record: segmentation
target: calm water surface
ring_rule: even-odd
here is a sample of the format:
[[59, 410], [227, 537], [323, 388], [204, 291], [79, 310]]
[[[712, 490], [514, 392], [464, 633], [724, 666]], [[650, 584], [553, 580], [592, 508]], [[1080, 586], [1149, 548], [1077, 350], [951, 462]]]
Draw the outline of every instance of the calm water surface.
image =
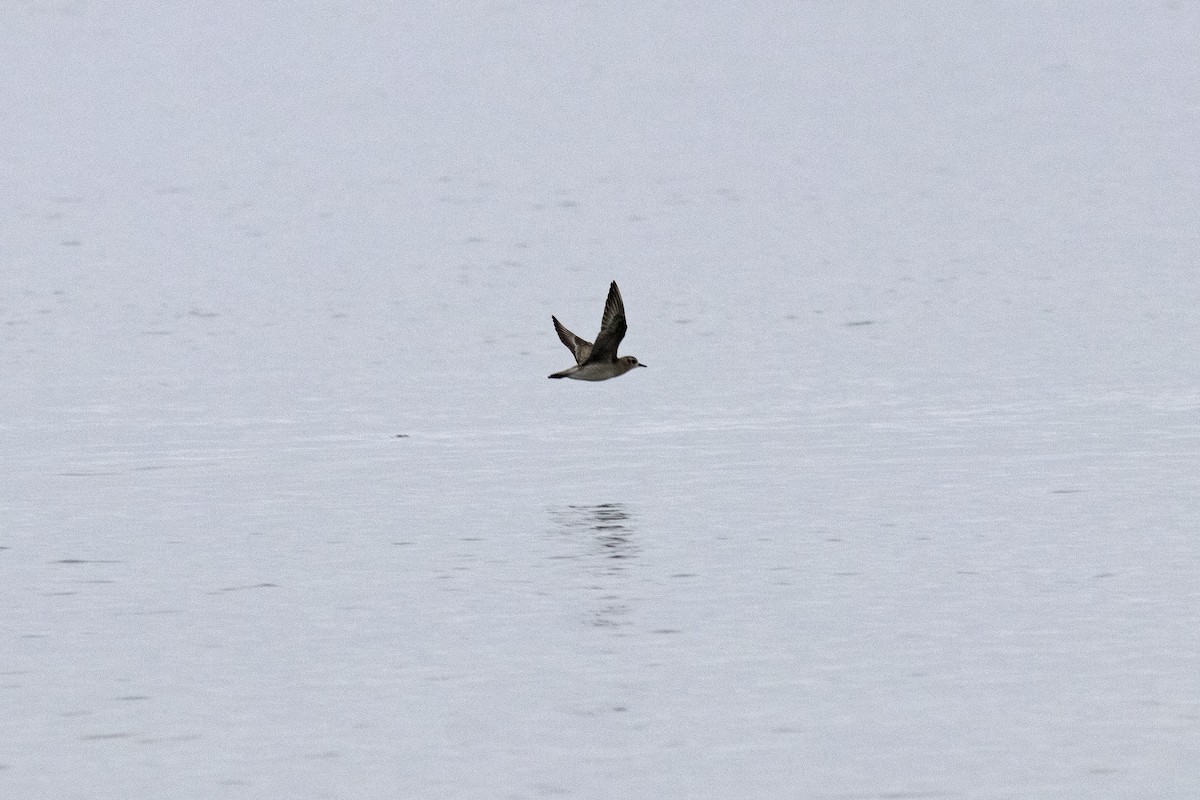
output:
[[[1193, 800], [1200, 796], [1200, 502], [1196, 110], [1200, 105], [1196, 4], [1095, 4], [777, 3], [732, 14], [727, 3], [649, 4], [633, 13], [596, 3], [375, 4], [93, 4], [31, 1], [0, 6], [0, 535], [0, 798], [46, 798], [712, 798]], [[571, 363], [549, 319], [591, 336], [614, 278], [625, 296], [630, 331], [621, 349], [650, 367], [598, 385], [545, 379]]]
[[328, 791], [349, 780], [370, 790], [444, 796], [606, 795], [615, 786], [632, 795], [709, 796], [800, 790], [818, 796], [1005, 796], [1014, 774], [1036, 772], [1036, 785], [1119, 787], [1153, 764], [1184, 786], [1190, 775], [1180, 731], [1196, 724], [1194, 649], [1196, 547], [1185, 521], [1198, 511], [1191, 486], [1196, 448], [1189, 397], [1015, 392], [1003, 397], [954, 386], [908, 394], [875, 380], [872, 399], [813, 388], [792, 395], [759, 382], [683, 386], [664, 357], [660, 367], [601, 385], [547, 383], [539, 370], [506, 384], [435, 386], [427, 401], [445, 416], [343, 410], [236, 387], [256, 412], [240, 420], [168, 404], [45, 409], [5, 428], [14, 455], [6, 506], [10, 657], [5, 689], [29, 735], [15, 737], [5, 759], [27, 791], [46, 784], [28, 765], [67, 762], [109, 785], [145, 792], [158, 781], [159, 770], [110, 773], [112, 760], [148, 759], [194, 777], [192, 794]]

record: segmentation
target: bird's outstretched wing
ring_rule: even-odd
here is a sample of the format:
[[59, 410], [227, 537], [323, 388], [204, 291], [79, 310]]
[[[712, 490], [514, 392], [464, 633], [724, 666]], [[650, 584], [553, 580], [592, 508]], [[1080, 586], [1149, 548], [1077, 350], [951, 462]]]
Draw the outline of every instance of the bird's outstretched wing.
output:
[[627, 326], [623, 302], [617, 283], [613, 281], [610, 286], [602, 321], [601, 330], [587, 360], [595, 362], [610, 362], [616, 360], [618, 347], [627, 332]]
[[612, 325], [619, 316], [623, 322], [625, 314], [625, 311], [620, 291], [615, 281], [611, 282], [602, 319], [600, 331], [602, 333]]
[[552, 316], [552, 320], [556, 331], [561, 341], [574, 355], [577, 365], [587, 360], [593, 349], [592, 343], [582, 339], [566, 328], [558, 321], [556, 317]]

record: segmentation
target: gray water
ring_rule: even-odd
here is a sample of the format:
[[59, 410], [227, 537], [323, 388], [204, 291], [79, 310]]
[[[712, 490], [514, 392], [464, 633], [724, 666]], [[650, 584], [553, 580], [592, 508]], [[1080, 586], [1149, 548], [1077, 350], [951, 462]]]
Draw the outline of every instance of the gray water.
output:
[[[0, 328], [0, 513], [0, 796], [27, 798], [158, 797], [1194, 798], [1200, 790], [1200, 504], [1197, 360], [1200, 19], [1192, 7], [1163, 4], [1129, 19], [1119, 4], [965, 10], [942, 4], [670, 6], [641, 10], [527, 2], [465, 9], [211, 4], [202, 10], [29, 3], [0, 12], [4, 171]], [[550, 327], [550, 313], [585, 337], [596, 333], [609, 280], [620, 281], [630, 326], [622, 350], [651, 366], [603, 384], [545, 380], [572, 361]]]

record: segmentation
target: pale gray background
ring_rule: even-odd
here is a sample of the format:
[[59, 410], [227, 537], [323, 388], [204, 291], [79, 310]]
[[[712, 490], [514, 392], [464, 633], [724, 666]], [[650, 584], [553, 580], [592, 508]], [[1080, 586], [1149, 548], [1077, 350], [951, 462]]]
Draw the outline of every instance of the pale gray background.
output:
[[[10, 798], [1160, 798], [1200, 798], [1200, 385], [1200, 11], [1196, 2], [1100, 3], [775, 2], [177, 3], [28, 1], [0, 9], [0, 792]], [[595, 334], [609, 280], [621, 282], [631, 327], [623, 349], [651, 367], [600, 385], [545, 379], [572, 362], [549, 325], [551, 312], [585, 336]]]

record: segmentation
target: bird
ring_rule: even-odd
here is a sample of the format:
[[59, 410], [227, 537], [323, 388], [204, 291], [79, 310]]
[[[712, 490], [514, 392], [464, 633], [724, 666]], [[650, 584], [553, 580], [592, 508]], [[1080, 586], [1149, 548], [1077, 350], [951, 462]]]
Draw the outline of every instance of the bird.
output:
[[594, 344], [579, 337], [564, 326], [552, 315], [552, 322], [561, 341], [574, 354], [576, 361], [575, 366], [548, 376], [553, 379], [567, 378], [590, 381], [602, 381], [621, 375], [637, 367], [647, 367], [632, 356], [617, 357], [617, 349], [627, 330], [627, 326], [623, 301], [617, 284], [614, 280], [610, 285], [600, 328]]

